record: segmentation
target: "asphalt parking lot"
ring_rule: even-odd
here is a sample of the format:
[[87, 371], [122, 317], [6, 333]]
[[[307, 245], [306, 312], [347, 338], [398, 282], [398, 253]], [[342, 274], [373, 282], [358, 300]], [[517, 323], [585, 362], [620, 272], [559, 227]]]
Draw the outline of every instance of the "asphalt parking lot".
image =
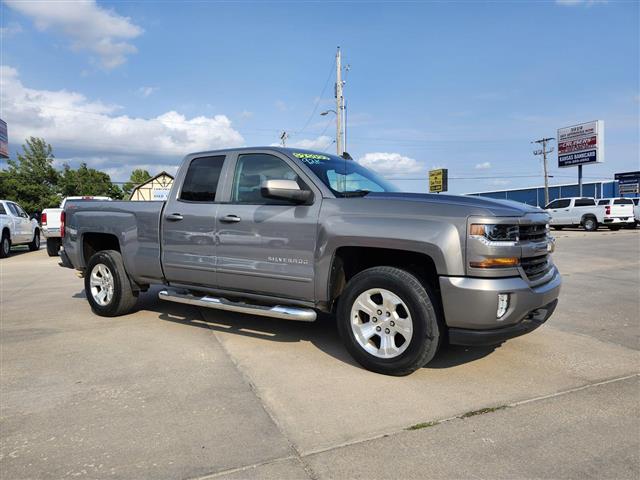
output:
[[93, 316], [84, 297], [82, 281], [44, 252], [17, 252], [0, 262], [0, 474], [3, 479], [42, 478], [368, 478], [640, 478], [640, 232], [636, 231], [558, 231], [555, 259], [565, 278], [557, 313], [539, 330], [494, 348], [446, 347], [430, 365], [405, 378], [380, 376], [358, 367], [342, 348], [331, 317], [309, 324], [264, 319], [164, 303], [156, 298], [157, 289], [142, 296], [137, 313], [112, 319]]

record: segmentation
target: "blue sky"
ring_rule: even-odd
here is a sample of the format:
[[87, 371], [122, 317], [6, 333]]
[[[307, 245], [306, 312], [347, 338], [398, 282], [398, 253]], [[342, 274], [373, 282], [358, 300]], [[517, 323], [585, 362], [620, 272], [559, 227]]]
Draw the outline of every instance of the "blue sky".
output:
[[[333, 106], [333, 62], [337, 44], [343, 48], [343, 63], [351, 65], [345, 89], [349, 117], [348, 150], [354, 158], [390, 177], [416, 179], [395, 181], [404, 189], [426, 191], [426, 172], [432, 167], [449, 167], [450, 190], [457, 193], [541, 184], [541, 159], [533, 156], [530, 141], [545, 136], [555, 136], [557, 128], [596, 119], [606, 121], [606, 163], [585, 168], [585, 177], [611, 179], [614, 172], [640, 169], [640, 49], [639, 2], [580, 1], [542, 2], [332, 2], [30, 2], [11, 0], [2, 3], [2, 118], [9, 122], [10, 150], [16, 152], [26, 135], [42, 136], [52, 144], [59, 160], [77, 164], [82, 161], [111, 174], [114, 180], [124, 180], [132, 169], [141, 165], [154, 173], [175, 168], [183, 154], [196, 150], [239, 145], [266, 145], [277, 142], [282, 129], [290, 133], [289, 144], [333, 151], [334, 119], [318, 113]], [[569, 183], [576, 177], [576, 169], [558, 169], [556, 155], [551, 156], [552, 183]]]

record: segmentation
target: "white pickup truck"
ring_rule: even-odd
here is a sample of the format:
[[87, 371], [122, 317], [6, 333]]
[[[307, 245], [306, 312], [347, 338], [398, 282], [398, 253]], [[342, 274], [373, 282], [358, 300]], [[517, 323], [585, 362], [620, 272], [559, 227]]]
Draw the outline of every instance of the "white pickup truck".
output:
[[616, 197], [618, 198], [610, 198], [600, 199], [597, 206], [604, 207], [604, 214], [603, 223], [611, 230], [618, 230], [622, 227], [627, 228], [635, 228], [634, 207], [634, 202], [629, 198]]
[[605, 214], [605, 209], [597, 205], [596, 199], [587, 197], [559, 198], [551, 202], [544, 208], [551, 217], [550, 226], [556, 230], [560, 230], [565, 227], [574, 227], [581, 226], [587, 231], [593, 231], [597, 230], [598, 226], [604, 222]]
[[17, 203], [7, 200], [0, 200], [0, 230], [1, 234], [0, 247], [0, 258], [5, 258], [9, 256], [11, 247], [17, 245], [27, 245], [31, 251], [40, 249], [40, 231], [37, 221], [30, 218], [27, 214]]
[[42, 231], [46, 239], [47, 247], [47, 252], [49, 256], [57, 256], [61, 245], [61, 234], [60, 230], [61, 224], [61, 214], [65, 206], [68, 201], [109, 201], [113, 199], [103, 196], [70, 196], [63, 199], [59, 208], [52, 208], [44, 209], [41, 215], [41, 223]]

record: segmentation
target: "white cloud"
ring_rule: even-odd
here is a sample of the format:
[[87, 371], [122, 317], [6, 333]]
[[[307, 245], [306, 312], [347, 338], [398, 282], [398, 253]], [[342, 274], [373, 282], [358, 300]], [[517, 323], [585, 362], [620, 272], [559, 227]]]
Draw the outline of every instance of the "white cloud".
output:
[[501, 179], [494, 179], [489, 182], [489, 185], [494, 186], [505, 186], [510, 184], [511, 182], [511, 180]]
[[414, 173], [423, 170], [421, 166], [415, 159], [404, 156], [398, 153], [374, 152], [366, 154], [356, 161], [364, 166], [383, 174], [399, 174]]
[[95, 156], [105, 153], [114, 154], [133, 154], [145, 156], [181, 156], [189, 152], [243, 145], [244, 140], [240, 133], [233, 128], [227, 115], [216, 115], [211, 117], [201, 116], [190, 119], [175, 111], [170, 111], [153, 118], [138, 118], [115, 114], [121, 107], [90, 100], [80, 93], [63, 90], [54, 91], [30, 89], [23, 85], [16, 69], [6, 66], [0, 66], [0, 101], [3, 106], [3, 118], [9, 125], [10, 142], [21, 143], [24, 138], [31, 136], [43, 137], [54, 146], [81, 150]]
[[283, 112], [285, 112], [289, 110], [289, 108], [287, 104], [283, 101], [281, 100], [277, 100], [275, 103], [276, 108], [280, 111]]
[[126, 56], [134, 53], [138, 50], [129, 42], [143, 33], [143, 29], [133, 23], [130, 18], [120, 16], [116, 12], [102, 8], [93, 0], [64, 1], [60, 2], [46, 1], [12, 0], [5, 0], [5, 4], [17, 11], [33, 19], [37, 28], [42, 31], [49, 30], [66, 35], [71, 41], [72, 50], [88, 50], [99, 58], [102, 66], [109, 69], [119, 66], [126, 61]]
[[142, 97], [147, 98], [158, 90], [158, 87], [144, 86], [146, 87], [139, 87], [138, 92]]
[[333, 143], [333, 139], [325, 134], [314, 139], [304, 139], [296, 141], [291, 142], [290, 145], [291, 147], [295, 147], [303, 149], [316, 150], [324, 150]]
[[474, 168], [478, 170], [483, 170], [490, 169], [491, 167], [491, 163], [487, 161], [488, 162], [484, 162], [476, 164]]
[[0, 27], [0, 36], [4, 39], [23, 32], [22, 26], [16, 22], [10, 22], [6, 27]]

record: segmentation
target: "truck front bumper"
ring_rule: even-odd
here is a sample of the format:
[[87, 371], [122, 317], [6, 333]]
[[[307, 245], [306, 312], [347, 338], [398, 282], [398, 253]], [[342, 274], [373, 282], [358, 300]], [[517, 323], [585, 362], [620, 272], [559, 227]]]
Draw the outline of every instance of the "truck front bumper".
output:
[[[541, 285], [532, 286], [521, 277], [501, 278], [440, 277], [440, 283], [445, 320], [449, 330], [449, 340], [451, 344], [468, 345], [492, 345], [529, 332], [543, 324], [551, 315], [556, 307], [561, 285], [561, 276], [554, 265], [550, 280]], [[508, 295], [508, 306], [503, 314], [498, 318], [499, 294]]]

